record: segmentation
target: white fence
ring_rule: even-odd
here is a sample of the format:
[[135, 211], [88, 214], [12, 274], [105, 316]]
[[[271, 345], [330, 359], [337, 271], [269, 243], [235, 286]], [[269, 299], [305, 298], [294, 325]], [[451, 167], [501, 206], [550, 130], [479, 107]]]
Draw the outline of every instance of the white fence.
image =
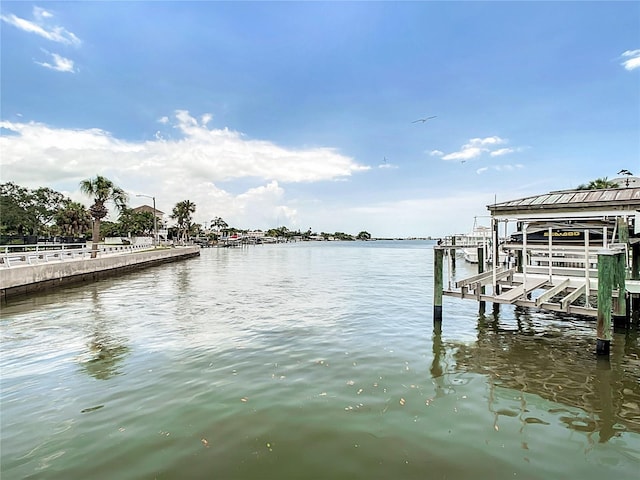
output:
[[[33, 245], [6, 245], [0, 246], [0, 268], [8, 268], [27, 265], [39, 264], [49, 262], [58, 262], [79, 259], [90, 259], [92, 248], [89, 244], [35, 244]], [[106, 255], [113, 255], [131, 253], [136, 251], [149, 250], [150, 245], [107, 245], [99, 244], [97, 256], [102, 257]]]

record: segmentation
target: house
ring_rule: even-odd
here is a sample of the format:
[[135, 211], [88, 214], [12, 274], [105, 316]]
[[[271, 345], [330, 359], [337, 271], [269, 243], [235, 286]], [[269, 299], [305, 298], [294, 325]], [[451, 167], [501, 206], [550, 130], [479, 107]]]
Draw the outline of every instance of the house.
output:
[[155, 213], [157, 224], [157, 232], [159, 241], [167, 240], [168, 236], [168, 231], [167, 224], [164, 220], [164, 212], [147, 205], [143, 205], [138, 207], [133, 208], [132, 211], [138, 213], [142, 213], [146, 212], [154, 214]]

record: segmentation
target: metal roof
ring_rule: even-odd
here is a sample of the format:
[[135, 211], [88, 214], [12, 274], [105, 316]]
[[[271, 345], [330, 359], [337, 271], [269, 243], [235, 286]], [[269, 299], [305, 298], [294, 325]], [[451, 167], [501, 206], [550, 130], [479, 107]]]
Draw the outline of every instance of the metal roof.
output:
[[606, 189], [594, 190], [575, 190], [555, 191], [545, 194], [534, 196], [493, 204], [487, 206], [492, 215], [496, 216], [507, 215], [524, 215], [554, 213], [581, 213], [580, 217], [586, 214], [606, 214], [640, 210], [640, 187], [627, 188]]

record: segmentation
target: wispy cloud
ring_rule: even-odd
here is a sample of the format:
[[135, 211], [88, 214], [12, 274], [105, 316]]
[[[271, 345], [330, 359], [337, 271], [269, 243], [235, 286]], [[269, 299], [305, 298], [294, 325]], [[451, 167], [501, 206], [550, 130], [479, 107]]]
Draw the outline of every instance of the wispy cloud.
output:
[[438, 157], [442, 157], [444, 154], [445, 153], [441, 151], [436, 149], [429, 152], [429, 155]]
[[473, 138], [468, 141], [468, 143], [464, 144], [459, 151], [453, 152], [442, 156], [442, 160], [470, 160], [478, 157], [482, 155], [482, 153], [491, 151], [491, 147], [505, 143], [508, 141], [495, 135], [490, 137], [480, 138]]
[[490, 156], [494, 157], [499, 156], [505, 155], [516, 151], [516, 149], [512, 148], [500, 148], [502, 149], [495, 150], [490, 152]]
[[436, 156], [440, 156], [443, 160], [452, 161], [465, 161], [475, 159], [486, 153], [493, 157], [501, 156], [516, 152], [522, 151], [525, 147], [506, 147], [496, 148], [509, 142], [507, 139], [495, 136], [480, 138], [472, 138], [457, 151], [445, 154], [438, 150], [431, 151], [431, 155]]
[[475, 172], [479, 175], [484, 173], [490, 170], [501, 172], [506, 171], [514, 171], [525, 167], [521, 164], [505, 164], [503, 165], [495, 165], [484, 167], [478, 168]]
[[13, 14], [4, 15], [0, 15], [1, 20], [22, 30], [28, 33], [32, 33], [51, 41], [64, 44], [77, 46], [81, 44], [81, 40], [73, 33], [63, 27], [55, 25], [49, 25], [50, 21], [54, 16], [51, 12], [39, 7], [33, 7], [33, 19], [29, 20], [19, 17]]
[[635, 50], [628, 50], [624, 52], [621, 56], [624, 60], [622, 63], [625, 69], [630, 71], [640, 67], [640, 49]]
[[396, 165], [389, 163], [378, 164], [377, 168], [382, 169], [397, 169], [400, 168]]
[[73, 60], [63, 57], [55, 53], [51, 53], [45, 50], [43, 50], [46, 54], [50, 56], [52, 63], [48, 62], [43, 62], [35, 61], [35, 63], [42, 66], [56, 71], [74, 73], [76, 72]]

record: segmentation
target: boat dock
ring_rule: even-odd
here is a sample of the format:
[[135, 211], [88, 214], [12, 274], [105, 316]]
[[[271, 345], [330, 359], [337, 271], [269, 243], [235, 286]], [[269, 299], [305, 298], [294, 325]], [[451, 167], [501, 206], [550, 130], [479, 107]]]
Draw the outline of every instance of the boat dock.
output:
[[[442, 296], [479, 301], [479, 310], [484, 311], [487, 302], [491, 302], [496, 310], [502, 304], [521, 306], [597, 318], [597, 354], [609, 355], [612, 325], [617, 328], [627, 328], [640, 317], [640, 187], [614, 189], [561, 191], [490, 205], [492, 235], [489, 244], [491, 258], [506, 258], [505, 262], [487, 263], [487, 244], [477, 245], [478, 273], [467, 278], [453, 280], [452, 273], [455, 269], [455, 249], [460, 247], [453, 242], [441, 243], [434, 248], [434, 322], [442, 322]], [[499, 240], [498, 233], [503, 226], [506, 233], [515, 223], [515, 232]], [[443, 278], [445, 258], [448, 263], [448, 282]]]

